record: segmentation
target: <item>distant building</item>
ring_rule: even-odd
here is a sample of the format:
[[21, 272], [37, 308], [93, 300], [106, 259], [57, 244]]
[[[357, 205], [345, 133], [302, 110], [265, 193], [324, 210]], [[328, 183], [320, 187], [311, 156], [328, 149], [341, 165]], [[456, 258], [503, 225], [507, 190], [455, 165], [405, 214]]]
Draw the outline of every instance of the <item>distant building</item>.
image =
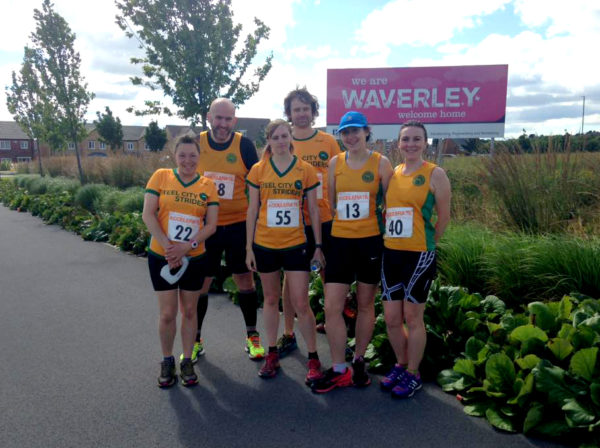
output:
[[12, 121], [0, 121], [0, 160], [8, 160], [12, 162], [27, 162], [32, 160], [34, 156], [34, 141], [27, 136], [16, 122]]

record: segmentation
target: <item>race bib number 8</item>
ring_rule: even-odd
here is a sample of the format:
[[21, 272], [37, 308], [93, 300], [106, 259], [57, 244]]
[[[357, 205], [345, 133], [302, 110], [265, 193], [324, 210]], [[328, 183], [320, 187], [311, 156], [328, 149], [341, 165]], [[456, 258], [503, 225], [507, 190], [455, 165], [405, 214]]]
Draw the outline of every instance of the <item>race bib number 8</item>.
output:
[[200, 218], [195, 216], [188, 215], [175, 212], [169, 212], [168, 233], [168, 238], [174, 242], [189, 242], [192, 236], [196, 234], [200, 228]]
[[203, 176], [210, 178], [215, 184], [217, 189], [217, 193], [220, 199], [232, 199], [233, 197], [235, 177], [233, 174], [228, 174], [216, 172], [205, 172]]
[[369, 217], [369, 192], [339, 192], [337, 198], [337, 217], [341, 220], [354, 220], [365, 219]]
[[391, 208], [386, 211], [386, 236], [390, 238], [408, 238], [412, 237], [413, 231], [413, 217], [414, 213], [412, 207], [394, 207], [396, 208]]
[[285, 200], [267, 200], [267, 227], [299, 227], [299, 200], [291, 199]]

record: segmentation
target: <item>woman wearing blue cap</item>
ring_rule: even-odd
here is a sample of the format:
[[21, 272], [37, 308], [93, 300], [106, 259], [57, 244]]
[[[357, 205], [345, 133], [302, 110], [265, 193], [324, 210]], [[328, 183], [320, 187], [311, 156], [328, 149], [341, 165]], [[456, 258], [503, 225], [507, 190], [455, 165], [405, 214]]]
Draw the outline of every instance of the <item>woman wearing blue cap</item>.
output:
[[[328, 172], [329, 199], [334, 216], [331, 235], [330, 252], [325, 273], [325, 312], [328, 342], [330, 347], [333, 366], [325, 372], [325, 377], [313, 384], [312, 391], [319, 393], [325, 393], [337, 387], [356, 386], [361, 388], [370, 384], [370, 379], [366, 372], [364, 355], [374, 327], [374, 298], [381, 273], [381, 260], [383, 247], [380, 210], [384, 192], [393, 172], [391, 164], [387, 158], [367, 147], [371, 132], [364, 114], [351, 110], [342, 117], [337, 131], [347, 151], [331, 159]], [[345, 351], [347, 336], [346, 326], [342, 315], [345, 301], [351, 284], [357, 280], [357, 294], [358, 312], [356, 324], [356, 337], [355, 356], [350, 370], [345, 362]]]

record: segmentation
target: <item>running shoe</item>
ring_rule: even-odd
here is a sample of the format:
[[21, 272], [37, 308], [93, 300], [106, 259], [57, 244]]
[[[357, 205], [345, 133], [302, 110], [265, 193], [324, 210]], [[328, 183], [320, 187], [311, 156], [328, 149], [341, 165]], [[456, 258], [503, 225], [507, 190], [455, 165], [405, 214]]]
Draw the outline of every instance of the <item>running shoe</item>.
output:
[[280, 368], [279, 359], [277, 352], [271, 352], [267, 354], [266, 359], [264, 364], [259, 371], [258, 374], [261, 378], [271, 378], [275, 377], [279, 368]]
[[170, 387], [174, 385], [176, 381], [175, 370], [175, 366], [174, 362], [162, 361], [161, 364], [161, 372], [158, 378], [158, 386], [162, 388], [166, 388]]
[[[193, 364], [197, 363], [199, 356], [200, 356], [204, 355], [205, 351], [203, 343], [203, 339], [199, 339], [201, 340], [195, 342], [193, 347], [191, 359]], [[180, 356], [180, 361], [183, 361], [184, 357], [184, 356], [183, 352]]]
[[364, 358], [361, 356], [352, 362], [352, 368], [353, 372], [352, 377], [352, 382], [355, 387], [364, 387], [368, 386], [371, 382], [370, 378], [366, 371], [366, 368]]
[[391, 390], [391, 394], [393, 398], [408, 398], [412, 397], [417, 390], [421, 389], [423, 384], [421, 378], [419, 374], [415, 375], [411, 374], [410, 372], [406, 371], [398, 385], [397, 385]]
[[193, 386], [198, 383], [198, 378], [194, 370], [193, 363], [189, 360], [185, 360], [180, 363], [180, 377], [183, 385], [187, 387]]
[[335, 372], [332, 368], [328, 368], [325, 372], [322, 379], [313, 383], [311, 387], [312, 392], [317, 393], [325, 393], [330, 391], [337, 387], [347, 387], [353, 385], [352, 379], [352, 375], [351, 370], [347, 368], [344, 373]]
[[309, 386], [313, 383], [322, 379], [324, 375], [321, 369], [321, 362], [317, 359], [309, 359], [307, 364], [308, 370], [305, 380], [305, 384]]
[[385, 391], [389, 391], [399, 384], [402, 379], [404, 374], [407, 370], [403, 367], [395, 364], [389, 372], [380, 382], [381, 389]]
[[260, 340], [259, 333], [254, 333], [246, 339], [246, 344], [245, 351], [248, 352], [249, 359], [256, 360], [263, 359], [265, 356], [265, 351], [264, 347], [260, 344]]
[[292, 335], [288, 335], [284, 334], [278, 339], [277, 344], [278, 352], [280, 359], [286, 356], [296, 349], [297, 349], [297, 343], [296, 339], [295, 334], [292, 333]]

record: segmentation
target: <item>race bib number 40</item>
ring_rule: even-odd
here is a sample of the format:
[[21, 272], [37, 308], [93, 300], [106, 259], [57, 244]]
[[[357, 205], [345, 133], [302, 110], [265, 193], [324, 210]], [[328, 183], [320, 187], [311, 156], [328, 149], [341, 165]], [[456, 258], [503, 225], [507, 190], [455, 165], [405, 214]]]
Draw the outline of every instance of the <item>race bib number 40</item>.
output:
[[414, 213], [412, 207], [396, 207], [394, 208], [390, 208], [386, 210], [386, 236], [390, 238], [408, 238], [412, 237], [413, 231], [413, 217]]
[[365, 219], [369, 217], [369, 192], [339, 192], [337, 196], [337, 217], [341, 220], [354, 220]]
[[217, 191], [219, 198], [224, 199], [232, 199], [233, 197], [235, 177], [233, 174], [228, 174], [217, 172], [205, 172], [203, 176], [210, 178], [216, 184]]
[[267, 227], [299, 227], [299, 200], [293, 199], [288, 199], [276, 200], [272, 199], [267, 201]]
[[192, 236], [198, 232], [200, 228], [200, 217], [174, 212], [169, 212], [168, 233], [168, 238], [174, 242], [189, 242]]

